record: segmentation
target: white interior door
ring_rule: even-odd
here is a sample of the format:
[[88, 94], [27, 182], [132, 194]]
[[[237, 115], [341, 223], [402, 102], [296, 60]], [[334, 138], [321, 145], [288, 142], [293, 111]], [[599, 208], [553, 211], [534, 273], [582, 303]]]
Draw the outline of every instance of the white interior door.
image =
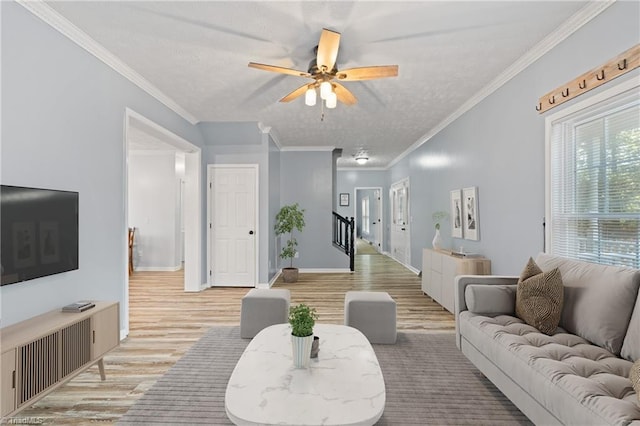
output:
[[257, 165], [219, 166], [209, 166], [209, 200], [210, 236], [209, 241], [210, 264], [209, 272], [211, 286], [237, 286], [256, 287], [256, 253], [257, 241], [256, 230]]
[[409, 180], [407, 178], [392, 185], [390, 190], [391, 218], [391, 229], [390, 242], [391, 256], [402, 264], [409, 265], [410, 261], [410, 230], [409, 201]]

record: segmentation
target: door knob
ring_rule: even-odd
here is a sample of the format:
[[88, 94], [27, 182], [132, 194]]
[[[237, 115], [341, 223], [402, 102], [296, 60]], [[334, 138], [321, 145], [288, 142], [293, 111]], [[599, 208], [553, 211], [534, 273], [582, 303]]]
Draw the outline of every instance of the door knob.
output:
[[249, 232], [249, 235], [253, 235], [254, 233], [253, 229], [252, 231], [251, 229]]

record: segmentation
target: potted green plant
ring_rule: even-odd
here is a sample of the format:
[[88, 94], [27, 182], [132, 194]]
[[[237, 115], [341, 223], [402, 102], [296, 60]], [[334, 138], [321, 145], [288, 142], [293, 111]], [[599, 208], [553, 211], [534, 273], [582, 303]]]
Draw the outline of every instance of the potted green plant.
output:
[[300, 305], [290, 307], [288, 319], [292, 329], [292, 347], [293, 363], [296, 368], [308, 368], [310, 360], [311, 350], [313, 342], [313, 328], [318, 317], [315, 308], [311, 308], [305, 304], [298, 304]]
[[301, 232], [305, 225], [304, 216], [305, 209], [300, 209], [298, 203], [290, 205], [286, 205], [282, 207], [276, 216], [276, 221], [274, 229], [277, 236], [288, 234], [289, 237], [280, 254], [280, 258], [285, 259], [290, 259], [290, 266], [282, 268], [283, 278], [285, 282], [289, 283], [296, 282], [298, 278], [298, 269], [293, 267], [293, 260], [296, 255], [298, 242], [293, 235], [294, 230]]

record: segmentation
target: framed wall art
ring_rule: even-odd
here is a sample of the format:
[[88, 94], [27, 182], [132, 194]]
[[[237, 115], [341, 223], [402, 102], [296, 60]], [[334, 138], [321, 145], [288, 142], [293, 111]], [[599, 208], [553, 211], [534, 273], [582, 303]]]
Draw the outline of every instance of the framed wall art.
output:
[[452, 237], [457, 238], [463, 238], [463, 210], [462, 205], [461, 190], [457, 189], [450, 192], [451, 223], [452, 227]]
[[340, 193], [339, 198], [339, 205], [342, 206], [349, 206], [349, 193]]
[[462, 192], [463, 222], [463, 233], [465, 239], [474, 240], [479, 240], [479, 224], [477, 186], [464, 188]]

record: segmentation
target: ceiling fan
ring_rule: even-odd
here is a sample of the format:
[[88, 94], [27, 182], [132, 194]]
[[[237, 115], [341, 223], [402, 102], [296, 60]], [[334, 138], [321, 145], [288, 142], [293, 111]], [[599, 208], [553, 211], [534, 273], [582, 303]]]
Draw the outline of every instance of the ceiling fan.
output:
[[338, 81], [357, 81], [368, 80], [398, 76], [398, 65], [392, 65], [361, 67], [342, 70], [337, 70], [336, 63], [340, 40], [340, 33], [323, 28], [318, 45], [315, 47], [316, 58], [311, 61], [307, 72], [288, 68], [251, 62], [247, 65], [253, 68], [312, 79], [313, 81], [298, 88], [281, 99], [280, 102], [289, 102], [305, 94], [305, 103], [310, 106], [315, 105], [317, 96], [316, 89], [319, 89], [321, 99], [325, 101], [326, 108], [335, 108], [338, 100], [347, 105], [353, 105], [357, 103], [356, 97]]

